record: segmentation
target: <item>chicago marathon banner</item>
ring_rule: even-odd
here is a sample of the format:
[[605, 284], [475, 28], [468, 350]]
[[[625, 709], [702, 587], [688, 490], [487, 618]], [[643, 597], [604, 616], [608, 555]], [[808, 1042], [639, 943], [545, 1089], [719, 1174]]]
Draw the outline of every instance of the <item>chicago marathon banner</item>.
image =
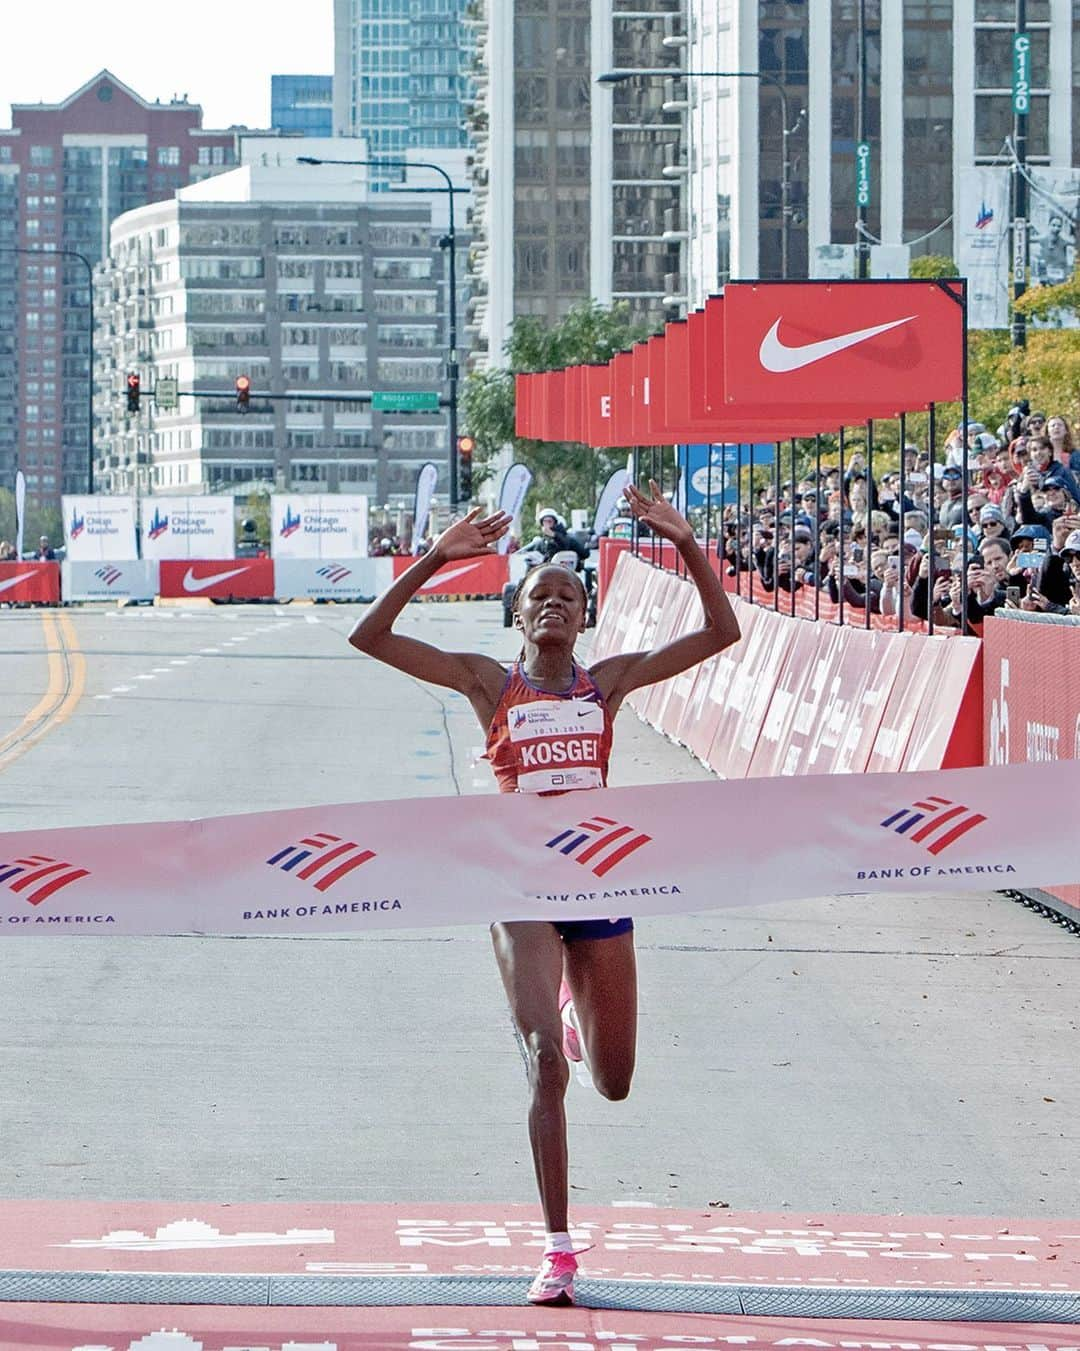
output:
[[[1066, 884], [1080, 879], [1061, 841], [1072, 838], [1080, 761], [915, 773], [863, 775], [833, 782], [828, 813], [820, 812], [818, 789], [804, 778], [711, 781], [540, 795], [426, 799], [313, 807], [204, 820], [0, 833], [0, 934], [324, 934], [527, 919], [555, 921], [690, 912], [835, 894], [965, 891]], [[1009, 803], [1040, 802], [1019, 830]], [[574, 760], [573, 736], [559, 743], [566, 762]]]

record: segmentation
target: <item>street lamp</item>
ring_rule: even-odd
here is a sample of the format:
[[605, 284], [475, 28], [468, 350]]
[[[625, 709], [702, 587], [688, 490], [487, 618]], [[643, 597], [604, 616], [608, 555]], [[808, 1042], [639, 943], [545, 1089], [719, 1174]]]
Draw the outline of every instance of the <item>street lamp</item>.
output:
[[782, 129], [781, 200], [781, 275], [787, 279], [789, 266], [789, 230], [791, 214], [791, 171], [789, 139], [796, 129], [803, 114], [801, 110], [794, 126], [789, 125], [789, 109], [787, 93], [782, 83], [768, 72], [743, 70], [717, 70], [687, 71], [672, 67], [657, 68], [622, 69], [604, 73], [597, 77], [597, 83], [612, 84], [620, 83], [636, 78], [748, 78], [763, 81], [776, 89], [781, 105]]
[[451, 507], [457, 507], [459, 498], [458, 454], [457, 450], [458, 430], [458, 376], [456, 270], [456, 236], [454, 202], [454, 193], [468, 190], [455, 185], [447, 172], [440, 165], [430, 162], [386, 158], [351, 160], [327, 159], [299, 155], [296, 162], [307, 165], [340, 165], [375, 168], [424, 168], [439, 174], [445, 182], [445, 187], [437, 187], [427, 190], [446, 193], [448, 200], [448, 232], [440, 244], [448, 249], [449, 256], [448, 279], [448, 364], [449, 499]]
[[94, 430], [94, 409], [93, 398], [94, 376], [94, 330], [93, 263], [80, 251], [69, 249], [47, 249], [4, 245], [0, 247], [5, 252], [50, 257], [74, 257], [86, 267], [88, 278], [88, 357], [89, 367], [88, 380], [87, 479], [87, 494], [93, 494]]

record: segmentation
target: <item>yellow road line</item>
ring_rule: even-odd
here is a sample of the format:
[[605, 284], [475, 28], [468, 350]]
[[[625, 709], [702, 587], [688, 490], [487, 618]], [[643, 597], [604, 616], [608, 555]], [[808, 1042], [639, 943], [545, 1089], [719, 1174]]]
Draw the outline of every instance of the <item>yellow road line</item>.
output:
[[19, 726], [0, 740], [0, 770], [5, 769], [51, 730], [67, 721], [85, 690], [86, 664], [71, 620], [66, 614], [43, 611], [42, 618], [48, 665], [48, 682], [46, 691], [38, 702], [26, 715]]

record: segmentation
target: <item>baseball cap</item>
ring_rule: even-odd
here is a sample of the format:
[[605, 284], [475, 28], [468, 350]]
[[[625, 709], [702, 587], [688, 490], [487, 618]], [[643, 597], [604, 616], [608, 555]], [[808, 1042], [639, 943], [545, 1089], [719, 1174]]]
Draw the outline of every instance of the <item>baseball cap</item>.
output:
[[[984, 423], [978, 422], [968, 422], [966, 425], [966, 434], [970, 435], [987, 431]], [[959, 424], [956, 429], [956, 433], [964, 435], [964, 424]]]
[[1080, 530], [1074, 530], [1067, 537], [1061, 550], [1062, 554], [1080, 554]]
[[[793, 539], [797, 542], [811, 542], [813, 538], [811, 530], [805, 526], [797, 525], [793, 532]], [[1078, 538], [1080, 538], [1080, 532], [1075, 532]]]
[[994, 504], [986, 504], [981, 509], [979, 517], [980, 524], [995, 521], [1004, 523], [1005, 517], [1003, 512], [1000, 507]]
[[960, 467], [952, 465], [947, 465], [942, 467], [941, 478], [962, 478], [962, 471]]
[[981, 451], [996, 450], [998, 447], [998, 438], [991, 433], [985, 431], [978, 434], [975, 438], [975, 447], [976, 451]]
[[[1033, 524], [1020, 526], [1011, 536], [1011, 540], [1026, 539], [1042, 539], [1050, 541], [1052, 537], [1051, 532], [1042, 526]], [[1080, 532], [1073, 532], [1074, 535]]]

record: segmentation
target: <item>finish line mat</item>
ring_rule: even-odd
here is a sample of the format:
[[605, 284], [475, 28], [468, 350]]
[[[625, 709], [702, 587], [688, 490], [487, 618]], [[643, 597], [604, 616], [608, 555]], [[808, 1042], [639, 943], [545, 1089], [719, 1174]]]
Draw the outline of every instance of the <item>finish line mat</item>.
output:
[[[306, 1203], [256, 1204], [0, 1201], [0, 1301], [196, 1304], [518, 1305], [542, 1252], [543, 1230], [533, 1206], [437, 1206]], [[572, 1238], [593, 1248], [583, 1259], [582, 1289], [592, 1286], [595, 1307], [809, 1316], [1080, 1321], [1080, 1221], [734, 1212], [718, 1206], [686, 1211], [616, 1204], [575, 1210]]]
[[1039, 1325], [954, 1324], [838, 1321], [805, 1323], [787, 1319], [721, 1319], [680, 1315], [601, 1313], [586, 1309], [496, 1311], [372, 1309], [350, 1310], [227, 1309], [33, 1305], [0, 1307], [0, 1351], [287, 1351], [673, 1351], [708, 1348], [718, 1351], [786, 1351], [790, 1348], [813, 1348], [819, 1351], [1076, 1351], [1076, 1329]]

